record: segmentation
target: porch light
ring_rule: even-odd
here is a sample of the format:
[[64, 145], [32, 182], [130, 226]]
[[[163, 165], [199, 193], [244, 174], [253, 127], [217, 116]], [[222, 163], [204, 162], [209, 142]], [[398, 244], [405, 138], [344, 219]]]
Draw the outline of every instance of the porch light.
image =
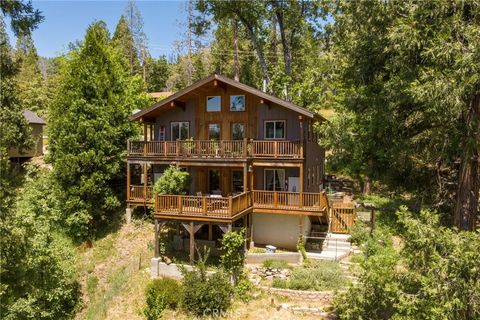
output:
[[249, 173], [253, 172], [253, 167], [254, 166], [250, 165], [248, 167], [248, 172], [251, 172]]

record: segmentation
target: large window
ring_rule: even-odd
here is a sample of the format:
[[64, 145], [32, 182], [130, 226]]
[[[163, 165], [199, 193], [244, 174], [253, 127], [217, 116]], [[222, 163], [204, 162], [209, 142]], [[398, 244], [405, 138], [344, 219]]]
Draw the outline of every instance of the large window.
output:
[[184, 140], [189, 138], [189, 122], [172, 122], [171, 125], [171, 140], [173, 141], [178, 139], [183, 140]]
[[285, 170], [283, 169], [265, 169], [264, 172], [264, 186], [265, 190], [276, 191], [284, 191], [285, 189]]
[[232, 126], [232, 140], [242, 140], [245, 136], [245, 127], [243, 123], [233, 123]]
[[221, 111], [221, 96], [207, 96], [207, 112], [217, 112]]
[[265, 139], [285, 139], [285, 124], [286, 124], [285, 120], [281, 120], [277, 121], [265, 121], [265, 126], [264, 130], [265, 134]]
[[220, 140], [221, 138], [221, 125], [217, 123], [213, 123], [208, 125], [208, 134], [209, 140]]
[[245, 111], [245, 96], [243, 95], [234, 95], [230, 96], [230, 111]]

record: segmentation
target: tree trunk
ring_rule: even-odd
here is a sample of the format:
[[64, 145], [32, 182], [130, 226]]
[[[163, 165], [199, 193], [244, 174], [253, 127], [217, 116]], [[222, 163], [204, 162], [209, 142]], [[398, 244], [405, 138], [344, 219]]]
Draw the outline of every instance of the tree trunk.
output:
[[235, 18], [233, 21], [233, 34], [234, 40], [233, 38], [234, 50], [234, 57], [233, 55], [234, 63], [234, 80], [239, 81], [240, 81], [240, 67], [238, 53], [238, 22]]
[[258, 57], [260, 66], [262, 71], [264, 80], [268, 83], [270, 79], [269, 78], [268, 70], [267, 65], [262, 48], [261, 47], [255, 34], [255, 32], [253, 27], [246, 19], [241, 16], [239, 16], [239, 18], [244, 25], [251, 40], [253, 44]]
[[283, 13], [280, 8], [279, 9], [276, 0], [272, 2], [276, 10], [276, 15], [281, 37], [285, 67], [285, 74], [290, 76], [292, 71], [291, 68], [291, 62], [292, 60], [290, 47], [287, 40], [285, 32], [284, 20]]
[[364, 179], [363, 190], [363, 194], [365, 195], [369, 195], [371, 192], [371, 181], [369, 177], [367, 176], [366, 175]]
[[479, 166], [480, 158], [480, 93], [477, 93], [470, 102], [465, 124], [466, 128], [465, 144], [463, 144], [464, 154], [462, 157], [459, 171], [455, 210], [454, 211], [454, 224], [461, 230], [474, 230], [476, 220], [478, 216], [480, 181], [480, 170]]

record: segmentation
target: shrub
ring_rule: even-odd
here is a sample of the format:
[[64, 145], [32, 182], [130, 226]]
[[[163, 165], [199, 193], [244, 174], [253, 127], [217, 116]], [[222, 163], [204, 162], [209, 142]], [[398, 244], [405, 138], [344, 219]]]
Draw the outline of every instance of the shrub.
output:
[[234, 288], [234, 296], [244, 302], [249, 302], [252, 298], [253, 284], [248, 280], [246, 276], [244, 276], [239, 279]]
[[223, 313], [231, 306], [231, 297], [233, 292], [231, 284], [228, 278], [225, 274], [218, 272], [208, 276], [199, 269], [193, 271], [184, 273], [184, 277], [183, 282], [184, 290], [182, 298], [182, 307], [187, 311], [192, 313], [197, 316], [202, 316]]
[[222, 250], [224, 253], [221, 257], [221, 261], [222, 267], [226, 273], [230, 275], [235, 283], [236, 283], [240, 275], [242, 274], [244, 266], [245, 254], [243, 247], [244, 247], [245, 240], [244, 236], [245, 230], [243, 229], [239, 231], [229, 232], [224, 235], [222, 241]]
[[347, 281], [342, 269], [337, 262], [322, 261], [317, 262], [310, 262], [308, 267], [298, 267], [293, 269], [291, 277], [287, 280], [274, 280], [272, 286], [279, 288], [285, 288], [297, 290], [313, 290], [317, 291], [326, 290], [333, 290], [338, 289], [346, 285]]
[[351, 236], [350, 241], [353, 243], [362, 244], [366, 242], [369, 238], [370, 233], [369, 229], [364, 221], [359, 220], [358, 218], [357, 220], [350, 230]]
[[146, 292], [146, 306], [144, 310], [144, 314], [147, 320], [155, 320], [159, 318], [164, 309], [168, 308], [173, 309], [177, 308], [179, 299], [179, 296], [181, 296], [182, 289], [180, 284], [176, 281], [172, 279], [168, 278], [159, 278], [151, 281], [147, 287]]
[[158, 179], [154, 185], [153, 189], [154, 193], [165, 194], [173, 194], [173, 195], [185, 193], [189, 186], [190, 177], [188, 172], [182, 171], [175, 167], [171, 165], [163, 172], [162, 176]]
[[268, 259], [263, 262], [263, 267], [267, 268], [284, 269], [290, 269], [291, 267], [286, 260], [278, 260]]

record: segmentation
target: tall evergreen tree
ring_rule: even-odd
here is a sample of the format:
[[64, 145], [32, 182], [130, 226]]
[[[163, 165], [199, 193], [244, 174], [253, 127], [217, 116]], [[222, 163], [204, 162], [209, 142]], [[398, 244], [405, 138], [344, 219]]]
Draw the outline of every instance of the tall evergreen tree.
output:
[[[147, 37], [144, 31], [144, 25], [143, 18], [134, 0], [128, 0], [125, 10], [123, 15], [126, 21], [129, 30], [133, 38], [136, 53], [139, 60], [141, 66], [145, 68], [145, 60], [149, 55], [147, 47]], [[138, 69], [136, 74], [141, 74], [144, 70]]]
[[71, 234], [78, 239], [91, 239], [99, 227], [109, 221], [114, 213], [120, 207], [119, 191], [114, 188], [115, 183], [120, 184], [124, 171], [124, 160], [126, 140], [134, 134], [133, 124], [128, 119], [133, 109], [143, 107], [147, 98], [142, 92], [142, 83], [138, 77], [131, 78], [127, 73], [116, 50], [110, 46], [109, 34], [104, 22], [96, 22], [89, 26], [82, 44], [68, 55], [61, 72], [61, 87], [50, 109], [49, 137], [50, 141], [50, 159], [53, 164], [55, 177], [62, 189], [62, 205], [66, 223]]
[[114, 46], [118, 48], [123, 56], [128, 62], [130, 75], [131, 73], [133, 75], [139, 72], [140, 66], [138, 56], [139, 52], [137, 51], [133, 36], [128, 25], [126, 20], [122, 14], [117, 25], [112, 39]]
[[157, 92], [162, 91], [166, 88], [167, 82], [169, 75], [169, 64], [165, 56], [162, 56], [156, 59], [150, 57], [146, 59], [147, 69], [146, 73], [146, 77], [147, 91], [150, 92]]
[[15, 60], [19, 67], [19, 71], [17, 77], [19, 88], [19, 99], [21, 102], [23, 108], [37, 112], [42, 116], [46, 115], [47, 96], [44, 86], [44, 80], [40, 70], [37, 52], [32, 39], [30, 35], [19, 35], [17, 39], [15, 55]]

